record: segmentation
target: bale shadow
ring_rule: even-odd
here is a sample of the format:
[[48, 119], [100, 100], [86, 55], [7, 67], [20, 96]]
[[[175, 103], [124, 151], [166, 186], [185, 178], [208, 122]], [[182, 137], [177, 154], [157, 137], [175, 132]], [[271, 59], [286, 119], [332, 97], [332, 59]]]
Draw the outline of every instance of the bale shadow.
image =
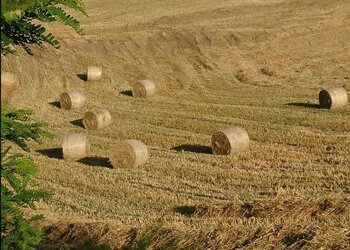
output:
[[77, 77], [84, 81], [87, 81], [87, 74], [77, 74]]
[[181, 152], [182, 151], [197, 153], [208, 154], [212, 154], [212, 148], [208, 146], [199, 145], [193, 144], [184, 144], [182, 145], [173, 147], [173, 148], [170, 149]]
[[53, 148], [49, 149], [37, 150], [35, 151], [41, 154], [50, 158], [59, 159], [63, 159], [63, 157], [62, 148]]
[[69, 122], [72, 124], [72, 125], [84, 128], [84, 126], [82, 120], [83, 119], [77, 119]]
[[52, 101], [54, 102], [50, 102], [49, 104], [57, 108], [61, 108], [60, 102], [58, 101]]
[[176, 213], [178, 213], [182, 215], [190, 217], [191, 216], [196, 212], [196, 206], [180, 206], [176, 207], [172, 210]]
[[131, 90], [123, 90], [125, 91], [121, 91], [120, 94], [127, 96], [131, 96], [132, 98], [133, 95]]
[[[113, 168], [112, 164], [109, 162], [109, 158], [105, 157], [99, 157], [96, 156], [92, 157], [88, 157], [78, 160], [77, 162], [87, 165], [92, 166], [104, 167], [109, 168]], [[37, 150], [35, 151], [41, 154], [50, 158], [59, 159], [63, 159], [63, 155], [62, 148], [53, 148], [49, 149]]]
[[285, 105], [292, 106], [302, 107], [311, 108], [316, 108], [320, 109], [320, 105], [318, 104], [307, 103], [295, 102], [291, 102], [293, 103], [288, 103]]
[[99, 157], [95, 156], [93, 157], [88, 157], [78, 160], [78, 162], [86, 165], [93, 166], [109, 168], [113, 168], [113, 165], [110, 163], [109, 158], [105, 157]]

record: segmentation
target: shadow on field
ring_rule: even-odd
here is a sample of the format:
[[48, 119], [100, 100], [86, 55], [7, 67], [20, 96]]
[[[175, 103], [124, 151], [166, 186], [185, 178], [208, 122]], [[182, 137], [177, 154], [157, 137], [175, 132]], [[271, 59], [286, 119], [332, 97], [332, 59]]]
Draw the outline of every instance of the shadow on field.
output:
[[35, 151], [41, 154], [50, 158], [60, 159], [64, 159], [63, 158], [62, 148], [53, 148], [49, 149], [37, 150]]
[[77, 74], [77, 77], [84, 81], [87, 81], [87, 74]]
[[113, 168], [112, 164], [109, 162], [109, 158], [105, 157], [99, 157], [96, 156], [92, 157], [87, 157], [80, 160], [78, 160], [78, 162], [86, 165], [93, 166], [109, 168]]
[[84, 128], [83, 124], [82, 119], [77, 119], [69, 122], [72, 124], [72, 125]]
[[291, 102], [293, 103], [288, 103], [285, 105], [292, 106], [302, 107], [311, 108], [320, 108], [319, 104], [306, 103], [296, 102]]
[[[102, 167], [109, 168], [113, 168], [112, 164], [109, 162], [109, 158], [105, 157], [102, 157], [95, 156], [91, 157], [87, 157], [79, 160], [77, 162], [87, 165], [92, 166]], [[51, 148], [53, 149], [49, 149], [37, 150], [35, 151], [41, 154], [50, 158], [59, 159], [63, 159], [63, 157], [62, 148]]]
[[180, 206], [176, 207], [172, 210], [176, 213], [178, 213], [185, 216], [191, 216], [195, 213], [196, 209], [196, 206]]
[[127, 96], [131, 96], [132, 98], [133, 94], [132, 96], [132, 91], [130, 90], [123, 90], [125, 91], [121, 91], [120, 94]]
[[299, 249], [303, 248], [307, 243], [313, 239], [316, 234], [315, 232], [308, 232], [294, 233], [292, 232], [287, 235], [282, 239], [282, 243], [288, 247], [294, 245]]
[[49, 104], [57, 108], [61, 108], [60, 102], [58, 101], [52, 101], [54, 102], [50, 102]]
[[211, 147], [207, 146], [198, 145], [194, 144], [182, 144], [184, 145], [177, 146], [172, 148], [172, 150], [179, 151], [179, 152], [183, 151], [196, 153], [211, 154], [212, 154], [212, 150]]
[[[141, 231], [136, 228], [118, 230], [118, 229], [107, 226], [102, 227], [98, 225], [90, 223], [84, 224], [54, 225], [43, 230], [46, 237], [42, 241], [39, 246], [38, 250], [105, 250], [109, 249], [132, 250], [159, 249], [179, 249], [180, 244], [182, 246], [180, 249], [204, 249], [204, 247], [193, 241], [189, 240], [183, 236], [176, 235], [175, 233], [163, 227], [163, 222], [159, 220], [153, 224], [149, 225], [146, 229]], [[115, 245], [119, 245], [118, 249]]]

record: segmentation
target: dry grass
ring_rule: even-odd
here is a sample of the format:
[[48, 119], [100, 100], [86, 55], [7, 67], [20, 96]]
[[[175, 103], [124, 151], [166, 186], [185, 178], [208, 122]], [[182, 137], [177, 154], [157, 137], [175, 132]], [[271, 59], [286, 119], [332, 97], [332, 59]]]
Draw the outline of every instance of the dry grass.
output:
[[[164, 218], [164, 229], [182, 237], [180, 245], [184, 246], [193, 239], [207, 247], [226, 249], [292, 249], [307, 248], [344, 249], [350, 245], [349, 193], [350, 187], [350, 105], [338, 110], [323, 110], [318, 108], [318, 93], [324, 87], [341, 86], [349, 82], [350, 54], [350, 2], [345, 0], [265, 1], [251, 0], [231, 1], [219, 0], [163, 1], [149, 0], [141, 1], [85, 0], [90, 18], [80, 17], [87, 34], [81, 38], [68, 29], [57, 27], [56, 34], [63, 41], [61, 50], [37, 50], [33, 57], [24, 54], [2, 58], [1, 70], [17, 72], [23, 83], [15, 106], [35, 109], [35, 119], [47, 121], [57, 138], [35, 148], [34, 157], [40, 168], [40, 184], [56, 192], [50, 202], [39, 204], [39, 211], [46, 215], [45, 228], [54, 225], [55, 231], [47, 234], [53, 242], [60, 242], [70, 235], [76, 241], [87, 238], [119, 247], [133, 240], [134, 228], [143, 228], [159, 218]], [[79, 120], [85, 111], [95, 107], [106, 107], [111, 113], [113, 124], [101, 130], [88, 131], [94, 157], [72, 163], [63, 161], [59, 150], [61, 137], [67, 132], [84, 132]], [[106, 155], [113, 142], [135, 137], [147, 144], [151, 157], [143, 167], [130, 169], [111, 169]], [[210, 139], [213, 132], [229, 126], [242, 126], [248, 133], [252, 142], [247, 152], [230, 157], [211, 155]], [[60, 95], [68, 87], [85, 91], [88, 102], [84, 110], [59, 110], [56, 105]], [[149, 99], [138, 99], [130, 96], [131, 84], [140, 79], [152, 79], [157, 85], [157, 95]], [[103, 66], [102, 80], [97, 83], [83, 81], [76, 74], [84, 74], [88, 65]]]

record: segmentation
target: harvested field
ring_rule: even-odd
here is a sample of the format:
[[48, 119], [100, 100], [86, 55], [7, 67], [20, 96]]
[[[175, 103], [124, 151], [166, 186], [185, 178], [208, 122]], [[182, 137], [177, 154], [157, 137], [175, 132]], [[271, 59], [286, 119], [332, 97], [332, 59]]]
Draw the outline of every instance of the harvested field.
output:
[[[318, 108], [318, 93], [324, 88], [350, 83], [350, 2], [346, 0], [236, 0], [145, 1], [84, 0], [89, 17], [79, 16], [86, 34], [82, 38], [69, 29], [54, 25], [53, 31], [61, 41], [61, 49], [34, 50], [35, 56], [25, 55], [2, 57], [1, 70], [17, 73], [21, 84], [14, 101], [15, 106], [35, 110], [35, 120], [45, 120], [56, 137], [39, 145], [32, 144], [35, 162], [40, 166], [39, 181], [41, 185], [54, 191], [53, 199], [38, 205], [38, 210], [47, 217], [40, 226], [46, 230], [49, 244], [77, 244], [86, 239], [120, 248], [134, 241], [141, 231], [161, 218], [163, 224], [160, 238], [176, 234], [181, 240], [177, 246], [186, 248], [191, 240], [201, 244], [198, 248], [225, 249], [347, 249], [350, 245], [350, 105], [332, 110]], [[65, 133], [85, 133], [80, 120], [85, 111], [97, 107], [105, 107], [113, 118], [112, 125], [102, 129], [87, 131], [93, 156], [75, 162], [67, 162], [61, 159], [60, 142]], [[147, 163], [137, 168], [113, 169], [108, 160], [108, 151], [114, 142], [132, 138], [145, 142], [151, 155]], [[212, 133], [231, 126], [239, 126], [246, 130], [250, 138], [249, 148], [246, 152], [231, 156], [216, 156], [210, 151]], [[86, 95], [86, 106], [80, 110], [64, 110], [57, 107], [61, 92], [67, 91], [67, 85], [71, 89], [83, 91]], [[141, 79], [151, 79], [157, 85], [157, 95], [147, 98], [132, 98], [131, 85]], [[82, 77], [89, 65], [102, 66], [102, 80], [88, 82]]]

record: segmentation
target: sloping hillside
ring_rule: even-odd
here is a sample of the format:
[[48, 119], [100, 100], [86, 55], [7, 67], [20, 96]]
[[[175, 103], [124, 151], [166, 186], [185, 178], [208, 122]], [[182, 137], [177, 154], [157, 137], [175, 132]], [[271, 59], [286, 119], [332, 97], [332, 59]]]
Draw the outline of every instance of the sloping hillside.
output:
[[[350, 82], [350, 2], [346, 0], [237, 0], [193, 0], [189, 1], [157, 0], [84, 0], [89, 17], [79, 16], [86, 33], [82, 38], [69, 29], [59, 26], [51, 27], [62, 43], [62, 49], [35, 50], [35, 56], [25, 55], [2, 57], [1, 69], [19, 73], [22, 85], [13, 103], [17, 107], [32, 108], [35, 112], [35, 119], [47, 121], [56, 138], [39, 146], [34, 145], [34, 157], [40, 168], [40, 184], [56, 192], [51, 200], [38, 206], [47, 219], [42, 227], [54, 226], [47, 233], [52, 241], [76, 242], [88, 238], [115, 246], [120, 246], [135, 239], [133, 228], [143, 228], [161, 217], [168, 233], [184, 235], [185, 239], [198, 241], [215, 250], [219, 246], [223, 249], [243, 248], [248, 249], [316, 248], [321, 247], [340, 249], [350, 245], [350, 198], [350, 105], [338, 110], [323, 110], [318, 108], [318, 93], [322, 87], [339, 86]], [[114, 142], [128, 138], [137, 138], [149, 146], [151, 158], [144, 166], [133, 169], [111, 169], [107, 158], [110, 145]], [[231, 157], [211, 155], [210, 138], [215, 131], [235, 124], [246, 129], [251, 139], [251, 147], [247, 152]], [[59, 150], [62, 136], [67, 132], [87, 132], [92, 144], [93, 158], [80, 162], [67, 162], [61, 159]], [[86, 131], [76, 123], [92, 107], [108, 107], [114, 122], [109, 128], [96, 131]], [[68, 88], [83, 90], [89, 98], [85, 110], [69, 111], [59, 109], [56, 104], [61, 93]], [[138, 79], [153, 79], [159, 91], [157, 96], [147, 99], [135, 99], [129, 95], [130, 85]], [[99, 82], [85, 82], [77, 76], [85, 72], [88, 65], [103, 66], [103, 79]]]

